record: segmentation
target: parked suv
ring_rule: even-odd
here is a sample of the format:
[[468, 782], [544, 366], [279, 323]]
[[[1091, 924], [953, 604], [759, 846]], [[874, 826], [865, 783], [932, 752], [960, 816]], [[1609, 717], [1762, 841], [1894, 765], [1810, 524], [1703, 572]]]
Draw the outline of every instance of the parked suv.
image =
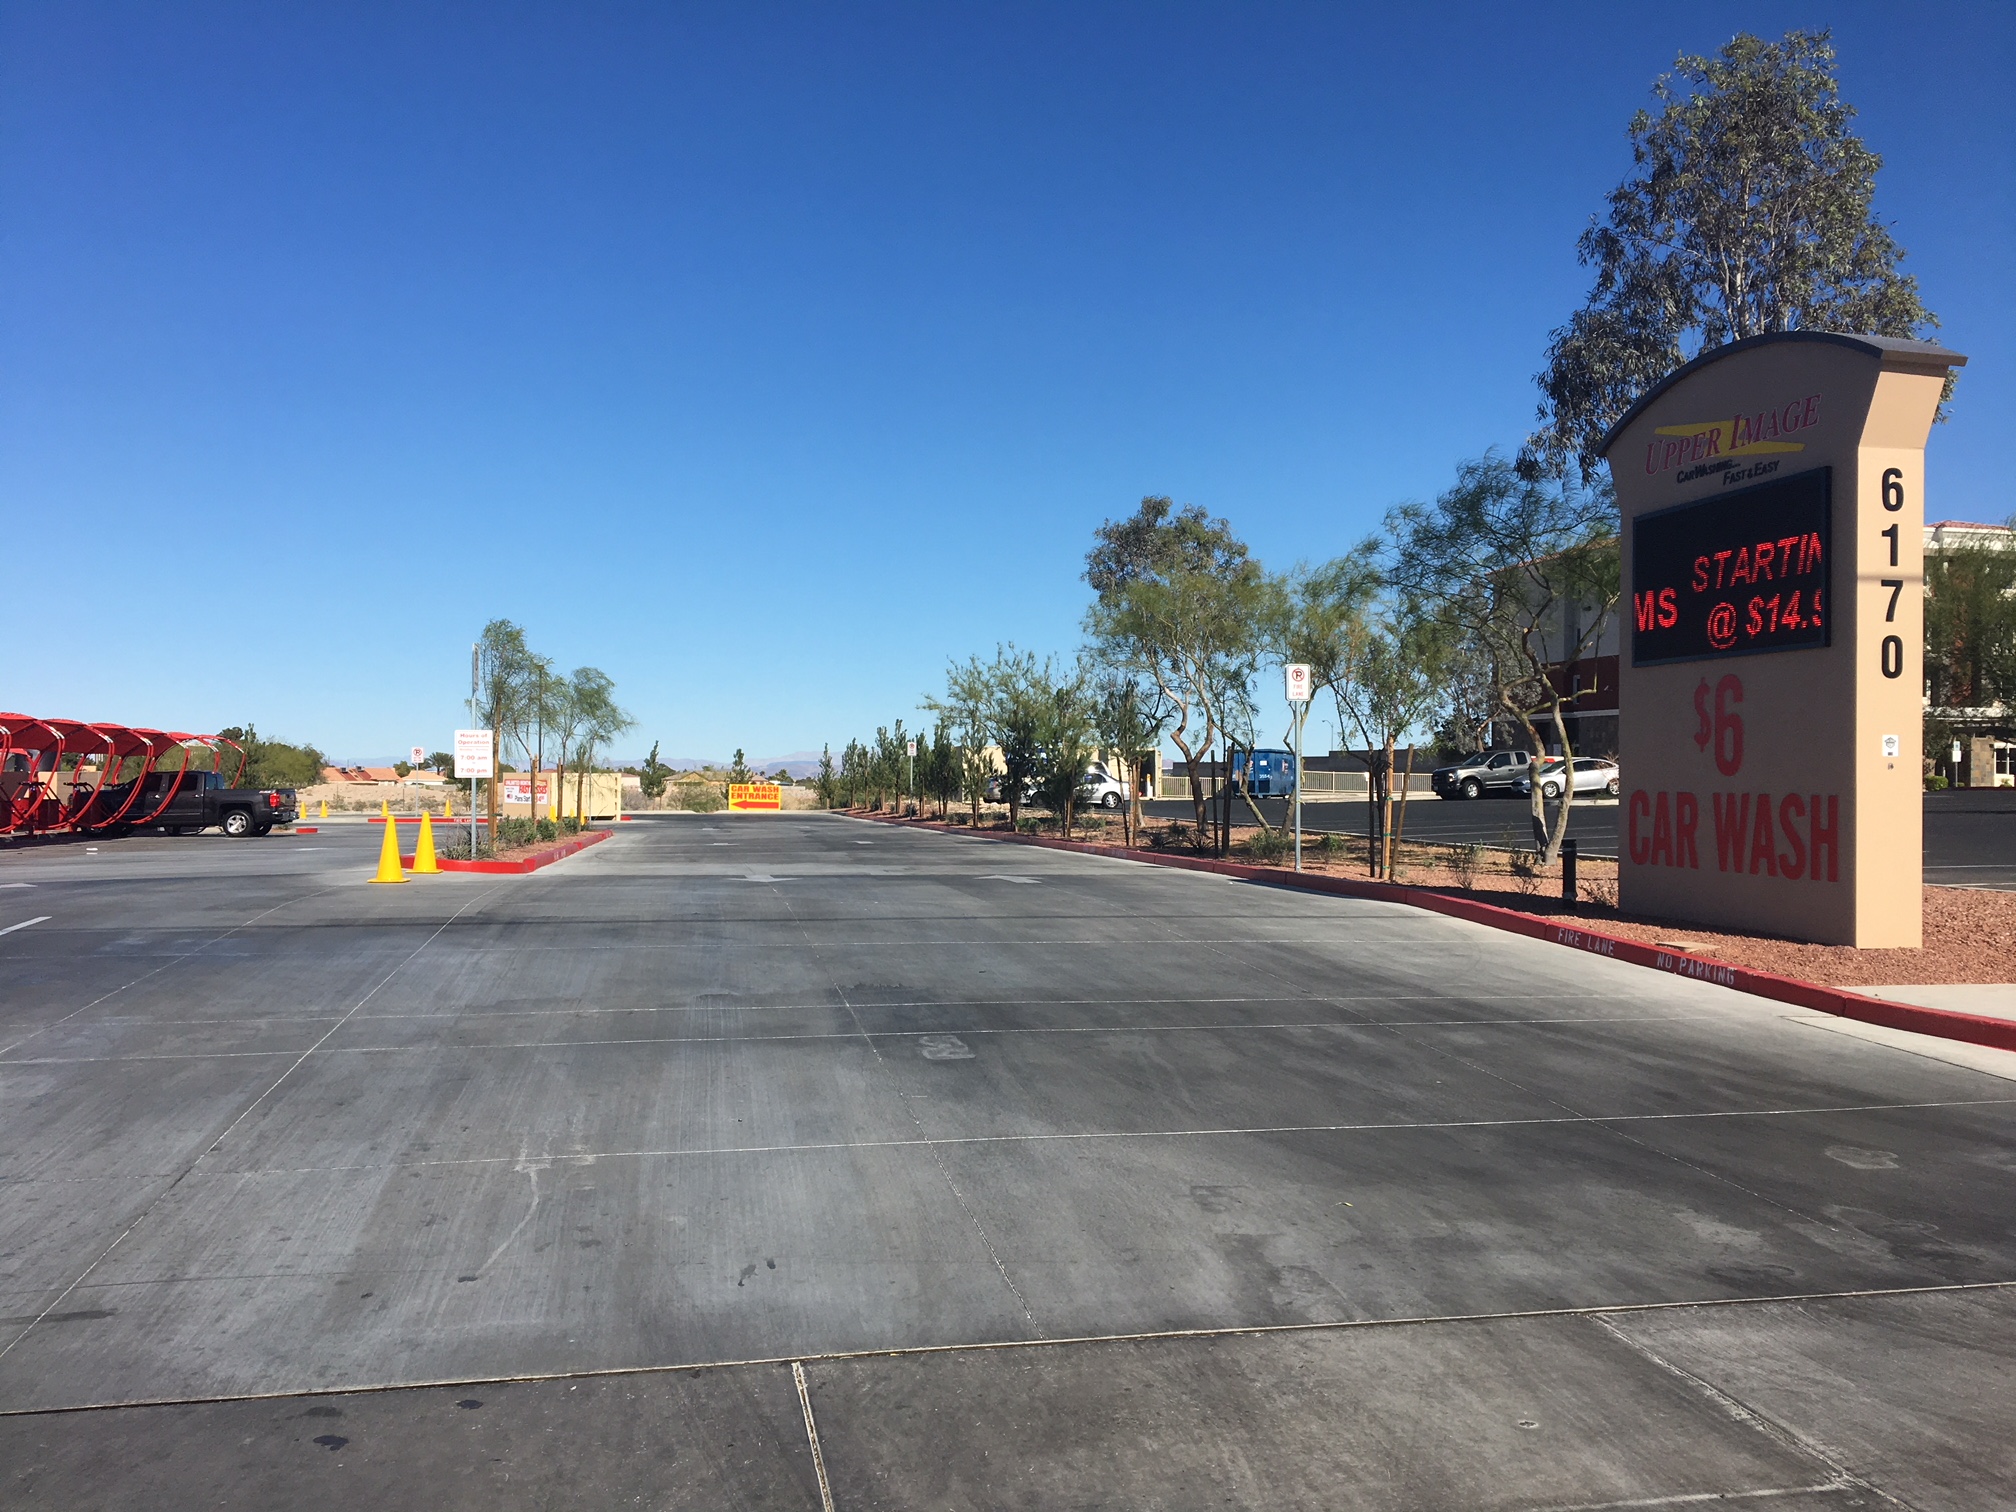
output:
[[1432, 776], [1432, 786], [1440, 797], [1473, 799], [1483, 796], [1487, 790], [1511, 791], [1518, 780], [1527, 773], [1531, 760], [1530, 754], [1523, 750], [1477, 753], [1451, 765], [1436, 769]]
[[[1617, 763], [1605, 759], [1584, 757], [1573, 760], [1572, 786], [1575, 793], [1601, 792], [1616, 798], [1621, 790], [1621, 777]], [[1551, 801], [1561, 796], [1563, 784], [1562, 759], [1551, 756], [1538, 766], [1538, 776], [1543, 796]], [[1533, 779], [1530, 773], [1517, 779], [1514, 786], [1521, 794], [1530, 795]]]

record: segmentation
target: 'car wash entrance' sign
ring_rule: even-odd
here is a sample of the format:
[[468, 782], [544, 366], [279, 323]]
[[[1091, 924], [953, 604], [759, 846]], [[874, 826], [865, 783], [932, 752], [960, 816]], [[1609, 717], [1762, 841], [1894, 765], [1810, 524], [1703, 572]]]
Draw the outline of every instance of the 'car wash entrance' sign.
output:
[[1633, 911], [1860, 947], [1921, 944], [1921, 779], [1923, 450], [1946, 374], [1966, 359], [1933, 344], [1802, 331], [1754, 338], [1704, 354], [1647, 393], [1604, 440], [1623, 520], [1627, 652], [1620, 665], [1620, 904]]

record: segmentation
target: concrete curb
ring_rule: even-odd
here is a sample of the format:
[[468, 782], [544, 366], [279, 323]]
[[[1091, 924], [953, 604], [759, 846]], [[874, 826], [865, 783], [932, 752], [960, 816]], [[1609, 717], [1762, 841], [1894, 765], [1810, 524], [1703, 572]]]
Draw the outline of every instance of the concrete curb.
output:
[[1882, 1000], [1749, 968], [1707, 960], [1595, 930], [1468, 899], [1385, 883], [1315, 875], [1208, 858], [1161, 854], [1087, 842], [977, 830], [925, 820], [903, 820], [894, 816], [854, 815], [887, 824], [1218, 874], [1286, 888], [1403, 904], [1634, 964], [1850, 1019], [2016, 1052], [2016, 1021]]
[[[439, 859], [438, 864], [443, 872], [466, 872], [493, 875], [526, 875], [557, 862], [587, 847], [610, 837], [613, 831], [595, 831], [514, 861]], [[401, 855], [401, 866], [410, 870], [415, 862], [413, 856]]]

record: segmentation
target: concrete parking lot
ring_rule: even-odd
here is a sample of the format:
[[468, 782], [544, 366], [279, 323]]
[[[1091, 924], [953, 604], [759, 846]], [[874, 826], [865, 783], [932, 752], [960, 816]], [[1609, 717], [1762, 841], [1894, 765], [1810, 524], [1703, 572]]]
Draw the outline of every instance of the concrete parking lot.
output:
[[10, 1507], [1495, 1508], [2004, 1506], [2016, 1477], [2016, 1056], [1874, 1031], [1411, 909], [817, 815], [653, 817], [538, 875], [367, 886], [377, 829], [253, 840], [147, 838], [0, 853], [0, 1360], [0, 1503]]

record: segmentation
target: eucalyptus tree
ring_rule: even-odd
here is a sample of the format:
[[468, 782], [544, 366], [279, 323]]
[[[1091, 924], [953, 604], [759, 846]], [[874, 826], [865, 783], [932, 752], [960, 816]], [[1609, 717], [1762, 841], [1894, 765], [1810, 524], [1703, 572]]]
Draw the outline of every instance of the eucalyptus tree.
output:
[[1656, 111], [1639, 110], [1628, 125], [1635, 169], [1608, 197], [1607, 214], [1581, 234], [1577, 254], [1595, 273], [1589, 298], [1550, 339], [1536, 430], [1520, 456], [1528, 473], [1578, 471], [1585, 483], [1596, 477], [1599, 440], [1640, 394], [1700, 351], [1758, 334], [1806, 329], [1915, 337], [1938, 325], [1911, 276], [1898, 271], [1903, 253], [1872, 207], [1880, 159], [1850, 129], [1856, 111], [1840, 99], [1830, 32], [1790, 32], [1778, 43], [1739, 33], [1712, 58], [1684, 55], [1652, 86]]
[[[476, 647], [476, 717], [491, 732], [494, 755], [500, 768], [505, 755], [507, 734], [521, 728], [539, 660], [530, 650], [521, 627], [501, 617], [486, 623]], [[494, 780], [488, 783], [487, 808], [493, 835], [499, 811], [500, 784]]]
[[575, 816], [577, 823], [583, 819], [585, 776], [592, 769], [595, 750], [635, 726], [635, 720], [614, 702], [614, 682], [608, 675], [593, 667], [576, 668], [568, 680], [566, 698], [578, 722], [575, 768]]

